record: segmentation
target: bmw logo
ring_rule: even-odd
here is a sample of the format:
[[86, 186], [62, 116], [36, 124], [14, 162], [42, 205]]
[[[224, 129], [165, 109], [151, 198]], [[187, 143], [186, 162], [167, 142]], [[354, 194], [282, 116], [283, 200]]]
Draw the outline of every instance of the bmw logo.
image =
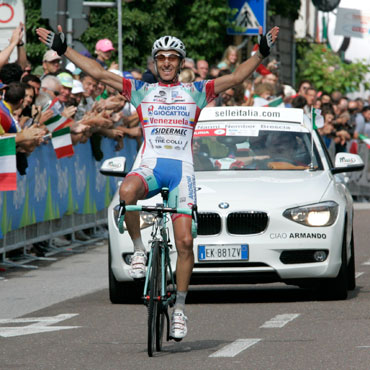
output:
[[225, 202], [222, 202], [218, 204], [219, 208], [224, 209], [230, 208], [229, 207], [229, 203]]

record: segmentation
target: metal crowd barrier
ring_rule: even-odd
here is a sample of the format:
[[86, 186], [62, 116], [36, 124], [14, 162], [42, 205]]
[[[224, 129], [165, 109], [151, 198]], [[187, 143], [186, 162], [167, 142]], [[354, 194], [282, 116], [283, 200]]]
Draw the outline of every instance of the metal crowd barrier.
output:
[[370, 201], [370, 151], [366, 144], [360, 141], [358, 144], [358, 153], [363, 160], [365, 165], [364, 170], [360, 172], [356, 172], [348, 173], [348, 181], [347, 185], [352, 195], [356, 200], [361, 201]]
[[[107, 208], [117, 187], [118, 178], [106, 177], [99, 173], [99, 168], [104, 160], [115, 156], [126, 156], [128, 169], [135, 159], [137, 144], [136, 140], [124, 138], [124, 148], [118, 152], [114, 151], [115, 141], [104, 138], [101, 143], [102, 158], [99, 162], [94, 158], [90, 143], [79, 144], [74, 147], [75, 153], [72, 157], [57, 159], [51, 144], [41, 145], [28, 157], [28, 167], [24, 176], [17, 175], [17, 190], [13, 192], [0, 192], [0, 268], [13, 267], [38, 268], [30, 262], [37, 260], [56, 260], [51, 256], [61, 253], [78, 253], [86, 250], [86, 246], [108, 237], [104, 227], [107, 223]], [[48, 240], [44, 256], [36, 256], [29, 253], [30, 245]], [[71, 244], [63, 247], [53, 245], [53, 238], [71, 234]], [[85, 241], [77, 240], [75, 236], [76, 231], [92, 229], [90, 239]]]

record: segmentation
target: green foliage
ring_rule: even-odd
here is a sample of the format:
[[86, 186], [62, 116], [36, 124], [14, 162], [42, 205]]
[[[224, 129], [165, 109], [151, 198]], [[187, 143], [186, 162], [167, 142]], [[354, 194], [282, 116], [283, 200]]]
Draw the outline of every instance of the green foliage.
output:
[[292, 20], [297, 20], [299, 15], [299, 11], [301, 4], [301, 0], [294, 0], [296, 1], [288, 0], [270, 0], [268, 3], [268, 14], [269, 16], [276, 15], [280, 15], [280, 16], [288, 18]]
[[[151, 48], [154, 40], [169, 33], [182, 39], [186, 45], [189, 57], [196, 59], [206, 59], [211, 63], [217, 63], [221, 58], [224, 50], [232, 41], [232, 37], [226, 35], [226, 28], [231, 25], [228, 20], [233, 13], [225, 0], [214, 0], [210, 2], [202, 0], [193, 0], [185, 2], [178, 0], [137, 0], [130, 2], [122, 2], [122, 23], [123, 63], [124, 69], [138, 68], [146, 69], [146, 57], [151, 54]], [[90, 25], [79, 39], [93, 55], [96, 42], [102, 38], [110, 38], [116, 47], [118, 42], [117, 21], [117, 8], [90, 8], [89, 20]], [[42, 55], [47, 48], [38, 41], [35, 31], [37, 27], [50, 28], [47, 20], [41, 18], [41, 0], [24, 0], [26, 12], [27, 52], [29, 59], [34, 66], [41, 64]]]
[[43, 55], [47, 49], [38, 39], [36, 33], [36, 28], [41, 27], [49, 28], [47, 19], [41, 19], [41, 0], [24, 0], [24, 4], [26, 17], [26, 21], [25, 25], [26, 31], [26, 50], [27, 56], [32, 65], [35, 67], [41, 64]]
[[297, 63], [298, 67], [297, 74], [297, 80], [300, 81], [306, 79], [312, 82], [316, 89], [330, 93], [334, 91], [340, 91], [343, 93], [359, 90], [360, 85], [363, 84], [366, 90], [370, 88], [370, 84], [365, 82], [366, 74], [370, 72], [370, 65], [363, 61], [359, 61], [354, 63], [344, 63], [341, 58], [325, 45], [321, 44], [308, 44], [307, 42], [297, 43]]

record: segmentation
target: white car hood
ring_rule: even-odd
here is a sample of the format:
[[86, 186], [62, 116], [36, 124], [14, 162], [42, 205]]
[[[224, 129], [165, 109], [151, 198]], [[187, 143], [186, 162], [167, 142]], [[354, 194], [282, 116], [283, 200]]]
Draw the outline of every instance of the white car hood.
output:
[[320, 201], [328, 186], [331, 180], [326, 172], [322, 171], [242, 171], [221, 171], [213, 172], [196, 172], [197, 196], [197, 201], [199, 206], [199, 210], [212, 208], [213, 209], [221, 202], [227, 202], [234, 209], [255, 209], [262, 210], [266, 208], [275, 208], [314, 203]]

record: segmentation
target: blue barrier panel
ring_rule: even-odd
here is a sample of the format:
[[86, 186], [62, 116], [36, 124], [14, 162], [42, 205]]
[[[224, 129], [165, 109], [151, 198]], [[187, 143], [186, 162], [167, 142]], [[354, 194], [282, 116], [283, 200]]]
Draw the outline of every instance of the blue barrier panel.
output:
[[97, 161], [93, 158], [90, 142], [74, 146], [75, 155], [68, 158], [57, 159], [53, 148], [50, 142], [39, 147], [28, 157], [28, 167], [24, 176], [17, 175], [17, 191], [0, 192], [0, 240], [8, 232], [36, 223], [60, 218], [64, 215], [73, 213], [86, 214], [93, 214], [107, 207], [117, 187], [118, 178], [107, 177], [100, 174], [99, 170], [102, 163], [105, 159], [117, 156], [125, 156], [127, 160], [127, 169], [131, 168], [135, 157], [137, 144], [136, 140], [124, 138], [124, 148], [120, 151], [114, 151], [116, 142], [110, 139], [104, 138], [101, 142], [101, 149], [104, 155], [102, 161]]

